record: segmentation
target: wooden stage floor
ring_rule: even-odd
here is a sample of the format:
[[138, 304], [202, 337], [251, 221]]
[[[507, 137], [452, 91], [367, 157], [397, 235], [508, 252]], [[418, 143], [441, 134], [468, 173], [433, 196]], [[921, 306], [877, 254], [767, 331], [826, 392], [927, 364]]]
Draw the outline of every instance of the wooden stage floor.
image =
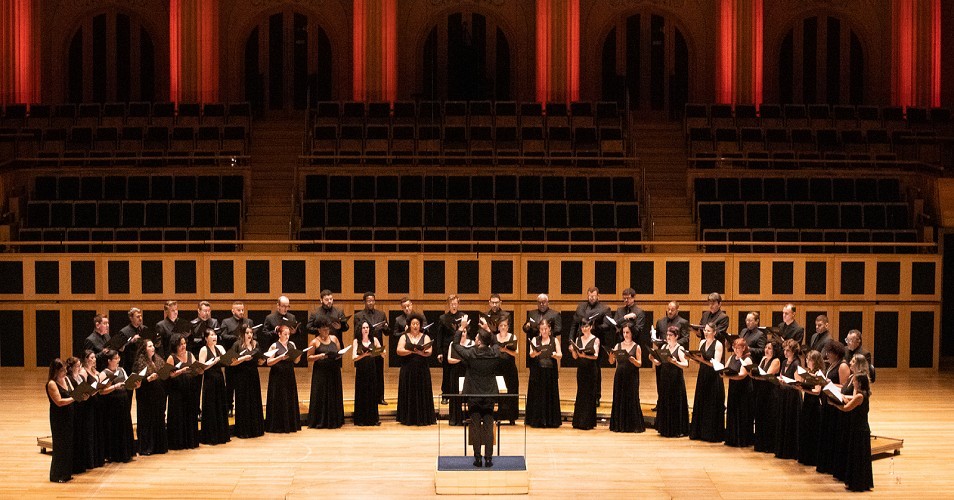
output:
[[[380, 427], [355, 427], [349, 423], [337, 430], [306, 430], [292, 435], [272, 435], [250, 440], [234, 439], [225, 445], [137, 458], [129, 464], [113, 464], [76, 476], [69, 484], [48, 483], [50, 456], [39, 453], [35, 438], [49, 435], [48, 403], [42, 389], [47, 370], [0, 367], [0, 390], [6, 398], [0, 406], [0, 498], [172, 498], [312, 498], [316, 497], [411, 498], [434, 496], [436, 456], [462, 453], [461, 429], [445, 425], [417, 428], [403, 427], [387, 416]], [[865, 494], [848, 494], [841, 483], [810, 468], [745, 449], [679, 439], [662, 439], [651, 428], [641, 435], [610, 433], [605, 423], [591, 431], [575, 431], [567, 421], [559, 430], [503, 426], [503, 454], [522, 454], [526, 434], [526, 455], [530, 473], [530, 495], [538, 497], [579, 497], [596, 494], [601, 498], [709, 498], [836, 497], [934, 498], [954, 496], [954, 480], [947, 455], [954, 451], [954, 373], [880, 371], [872, 400], [870, 423], [873, 434], [905, 439], [899, 456], [876, 459], [873, 464], [875, 490]], [[652, 370], [641, 370], [642, 403], [656, 400]], [[560, 396], [571, 401], [575, 393], [574, 371], [563, 371]], [[612, 390], [612, 370], [603, 372], [603, 407], [608, 412]], [[397, 370], [388, 374], [387, 397], [393, 402], [382, 411], [395, 409]], [[307, 399], [311, 370], [297, 370], [302, 400]], [[352, 398], [353, 373], [344, 373], [345, 399]], [[691, 400], [695, 376], [693, 370], [686, 375]], [[433, 370], [434, 386], [439, 388], [439, 371]], [[521, 392], [525, 394], [527, 374], [523, 374]], [[262, 371], [264, 388], [268, 372]]]

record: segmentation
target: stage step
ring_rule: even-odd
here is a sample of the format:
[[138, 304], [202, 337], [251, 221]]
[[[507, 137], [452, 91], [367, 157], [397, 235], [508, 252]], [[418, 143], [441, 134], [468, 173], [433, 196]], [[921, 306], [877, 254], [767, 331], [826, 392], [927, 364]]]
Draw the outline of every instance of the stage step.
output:
[[473, 466], [473, 457], [451, 456], [439, 456], [437, 463], [437, 469], [435, 475], [435, 487], [437, 495], [482, 495], [499, 494], [504, 495], [529, 494], [529, 476], [524, 456], [497, 456], [493, 458], [493, 468], [478, 468]]

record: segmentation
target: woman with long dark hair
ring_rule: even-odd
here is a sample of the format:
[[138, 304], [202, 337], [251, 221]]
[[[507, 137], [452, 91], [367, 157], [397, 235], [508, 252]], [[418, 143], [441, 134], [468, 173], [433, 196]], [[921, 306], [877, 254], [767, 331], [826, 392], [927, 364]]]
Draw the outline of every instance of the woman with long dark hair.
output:
[[199, 446], [199, 438], [198, 421], [199, 407], [196, 403], [201, 389], [201, 378], [191, 371], [190, 366], [195, 360], [194, 355], [188, 351], [188, 336], [179, 333], [171, 335], [169, 346], [170, 353], [166, 361], [175, 367], [166, 381], [168, 400], [167, 423], [167, 433], [169, 449], [176, 450], [196, 448]]
[[57, 358], [50, 365], [46, 387], [47, 396], [50, 404], [49, 409], [50, 425], [53, 443], [52, 457], [50, 471], [50, 481], [62, 483], [72, 480], [73, 462], [74, 400], [70, 395], [69, 383], [67, 381], [67, 368], [61, 359]]
[[156, 353], [153, 341], [147, 339], [141, 345], [137, 354], [134, 369], [135, 373], [139, 373], [145, 368], [146, 375], [136, 392], [137, 408], [137, 434], [140, 455], [162, 454], [168, 452], [168, 440], [166, 424], [166, 393], [163, 382], [159, 380], [158, 370], [164, 363]]
[[577, 429], [587, 430], [592, 429], [596, 426], [596, 409], [599, 398], [598, 373], [600, 369], [597, 362], [600, 346], [599, 339], [592, 334], [593, 326], [592, 321], [584, 321], [580, 326], [581, 335], [569, 346], [571, 354], [577, 362], [577, 391], [574, 406], [572, 426]]
[[660, 378], [658, 386], [657, 410], [655, 422], [655, 427], [660, 436], [667, 437], [677, 437], [686, 436], [689, 431], [689, 423], [687, 397], [684, 376], [684, 371], [688, 366], [684, 351], [678, 341], [680, 336], [680, 330], [678, 326], [670, 326], [666, 333], [666, 342], [664, 346], [671, 355], [664, 360], [658, 358], [655, 354], [651, 354], [650, 359], [654, 365], [660, 368], [658, 373]]
[[[100, 408], [102, 399], [95, 393], [85, 405], [89, 416], [83, 427], [76, 428], [86, 442], [85, 447], [88, 453], [87, 457], [81, 457], [81, 460], [85, 460], [86, 468], [89, 469], [103, 466], [105, 462], [104, 433], [104, 426], [99, 424], [102, 412]], [[93, 350], [85, 349], [81, 362], [87, 383], [93, 385], [99, 378], [99, 373], [97, 369], [97, 355]], [[74, 462], [75, 458], [76, 451], [74, 451]]]
[[539, 334], [530, 341], [529, 355], [531, 359], [527, 395], [527, 402], [525, 414], [525, 424], [530, 427], [549, 428], [559, 427], [562, 423], [559, 390], [559, 361], [562, 357], [560, 343], [551, 336], [552, 328], [549, 320], [544, 319], [538, 324]]
[[754, 450], [759, 452], [775, 453], [775, 442], [778, 399], [779, 386], [766, 378], [776, 378], [781, 365], [781, 345], [775, 338], [766, 343], [762, 358], [758, 367], [753, 369], [753, 373], [756, 377], [753, 383], [755, 404], [754, 418], [755, 422]]
[[354, 339], [352, 347], [352, 358], [355, 368], [353, 424], [357, 426], [373, 426], [380, 425], [378, 406], [379, 397], [375, 386], [378, 368], [372, 353], [381, 346], [377, 338], [372, 335], [369, 323], [365, 321], [360, 326], [359, 335]]
[[[230, 403], [225, 384], [225, 377], [222, 365], [216, 362], [204, 369], [202, 385], [202, 415], [200, 435], [200, 443], [213, 445], [226, 443], [230, 441], [230, 435], [228, 417]], [[225, 354], [225, 349], [217, 344], [218, 337], [214, 329], [207, 328], [204, 335], [205, 344], [200, 350], [198, 358], [199, 362], [207, 364]]]
[[[818, 434], [818, 440], [816, 462], [816, 472], [832, 474], [836, 471], [836, 458], [840, 457], [842, 451], [838, 449], [836, 444], [843, 433], [842, 422], [847, 419], [841, 411], [826, 398], [820, 398], [821, 409]], [[837, 387], [841, 388], [850, 384], [851, 371], [848, 363], [844, 361], [845, 347], [838, 341], [832, 341], [827, 344], [822, 353], [827, 363], [825, 371], [825, 378]]]
[[689, 435], [690, 439], [701, 440], [711, 442], [720, 442], [724, 440], [725, 426], [725, 396], [723, 380], [715, 371], [713, 367], [713, 361], [721, 363], [723, 358], [723, 344], [715, 338], [716, 334], [716, 326], [713, 322], [705, 325], [703, 332], [704, 336], [699, 348], [701, 355], [691, 358], [699, 363], [699, 369], [697, 377]]
[[[802, 404], [799, 422], [799, 438], [798, 461], [804, 465], [817, 466], [818, 462], [818, 448], [820, 439], [821, 401], [822, 385], [808, 386], [803, 385], [804, 379], [802, 375], [796, 372], [796, 379], [799, 383], [796, 387], [802, 394]], [[806, 367], [805, 368], [806, 374], [816, 375], [822, 373], [823, 365], [821, 352], [812, 349], [805, 356]]]
[[640, 433], [645, 431], [645, 427], [639, 399], [639, 369], [641, 365], [641, 347], [635, 342], [632, 322], [625, 322], [621, 329], [623, 339], [610, 351], [609, 358], [610, 363], [616, 365], [616, 372], [614, 378], [612, 408], [610, 420], [610, 430], [614, 432], [635, 432]]
[[260, 379], [258, 366], [264, 363], [263, 359], [252, 356], [258, 348], [253, 329], [247, 327], [232, 348], [238, 355], [233, 363], [232, 378], [232, 385], [235, 390], [234, 435], [239, 438], [252, 438], [264, 435], [264, 421]]
[[776, 421], [776, 434], [775, 457], [785, 459], [796, 459], [798, 455], [798, 435], [800, 415], [802, 402], [800, 392], [792, 386], [785, 382], [782, 377], [793, 380], [800, 364], [799, 357], [801, 353], [801, 347], [799, 343], [791, 338], [783, 342], [783, 354], [785, 359], [781, 363], [779, 377], [781, 381], [778, 400], [778, 417]]
[[[128, 378], [125, 371], [120, 365], [120, 353], [114, 350], [106, 349], [103, 356], [106, 361], [106, 367], [100, 374], [100, 379], [98, 383], [101, 388], [100, 393], [104, 400], [104, 419], [106, 447], [106, 457], [108, 461], [115, 463], [119, 462], [123, 463], [131, 461], [136, 451], [127, 391], [123, 385]], [[140, 385], [137, 381], [135, 389]]]

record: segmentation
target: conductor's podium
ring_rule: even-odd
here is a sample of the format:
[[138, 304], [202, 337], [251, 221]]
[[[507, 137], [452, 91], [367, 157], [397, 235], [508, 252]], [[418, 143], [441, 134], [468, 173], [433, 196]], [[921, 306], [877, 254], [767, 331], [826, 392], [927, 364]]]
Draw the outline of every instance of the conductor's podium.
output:
[[435, 478], [436, 494], [442, 495], [512, 494], [529, 494], [529, 474], [524, 456], [494, 456], [492, 468], [477, 468], [473, 466], [473, 457], [463, 456], [439, 456]]

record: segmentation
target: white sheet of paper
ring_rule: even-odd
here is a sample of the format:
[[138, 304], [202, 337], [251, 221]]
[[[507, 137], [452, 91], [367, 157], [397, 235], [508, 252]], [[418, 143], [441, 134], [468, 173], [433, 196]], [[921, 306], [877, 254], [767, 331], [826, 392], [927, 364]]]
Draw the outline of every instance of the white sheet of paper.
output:
[[834, 383], [830, 382], [823, 388], [823, 391], [832, 395], [840, 402], [844, 403], [844, 397], [841, 391], [841, 388], [837, 387]]
[[348, 346], [338, 351], [338, 355], [342, 355], [346, 353], [350, 350], [352, 346], [350, 345], [348, 345]]
[[497, 374], [496, 379], [498, 390], [501, 393], [507, 393], [507, 388], [505, 380], [504, 380], [503, 376], [498, 375]]
[[796, 380], [785, 376], [783, 375], [779, 375], [780, 380], [785, 383], [788, 384], [796, 382]]
[[713, 368], [715, 371], [719, 371], [724, 370], [725, 366], [720, 362], [717, 360], [713, 359], [711, 361]]

